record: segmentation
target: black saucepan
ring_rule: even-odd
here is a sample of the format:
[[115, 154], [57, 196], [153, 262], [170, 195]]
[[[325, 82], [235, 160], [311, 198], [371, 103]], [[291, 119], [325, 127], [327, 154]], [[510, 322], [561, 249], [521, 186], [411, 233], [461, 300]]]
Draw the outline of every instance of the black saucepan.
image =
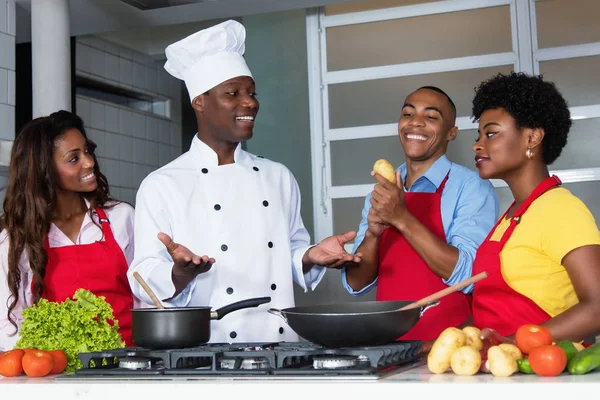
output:
[[369, 301], [365, 302], [334, 304], [288, 308], [281, 310], [271, 308], [269, 312], [282, 318], [298, 335], [311, 342], [330, 348], [372, 346], [392, 343], [411, 329], [418, 321], [426, 310], [439, 304], [437, 300], [424, 306], [402, 310], [398, 309], [414, 302], [410, 301]]
[[264, 297], [244, 300], [220, 308], [215, 311], [211, 311], [211, 307], [154, 308], [141, 308], [132, 310], [132, 339], [136, 346], [151, 349], [167, 349], [192, 347], [207, 343], [210, 339], [210, 320], [219, 320], [231, 312], [247, 308], [255, 307], [271, 301], [271, 297]]

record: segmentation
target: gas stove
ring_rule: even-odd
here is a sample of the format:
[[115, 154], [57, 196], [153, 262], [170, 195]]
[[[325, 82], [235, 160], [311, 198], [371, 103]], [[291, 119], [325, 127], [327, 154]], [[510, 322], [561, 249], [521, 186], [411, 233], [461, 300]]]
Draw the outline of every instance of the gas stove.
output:
[[209, 378], [228, 377], [260, 377], [273, 379], [284, 378], [326, 378], [330, 379], [349, 377], [368, 379], [380, 379], [406, 370], [418, 365], [417, 351], [421, 341], [398, 341], [385, 345], [366, 347], [354, 347], [331, 349], [307, 342], [249, 343], [215, 343], [187, 349], [153, 350], [135, 347], [79, 354], [83, 367], [75, 372], [70, 378], [148, 378], [152, 376], [163, 379], [179, 377]]

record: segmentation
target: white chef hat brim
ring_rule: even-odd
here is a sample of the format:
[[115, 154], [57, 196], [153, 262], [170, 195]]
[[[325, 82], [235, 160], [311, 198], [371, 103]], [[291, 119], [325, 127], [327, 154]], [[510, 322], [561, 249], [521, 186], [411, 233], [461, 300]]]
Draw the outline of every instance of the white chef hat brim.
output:
[[212, 27], [195, 33], [179, 41], [168, 46], [165, 52], [167, 57], [164, 69], [173, 76], [184, 81], [188, 90], [190, 101], [225, 81], [240, 76], [252, 76], [243, 56], [245, 49], [245, 28], [238, 21], [229, 20]]
[[246, 76], [253, 77], [243, 57], [239, 53], [233, 52], [221, 52], [210, 56], [206, 56], [183, 73], [183, 77], [190, 96], [190, 102], [197, 96], [202, 94], [213, 88], [221, 83], [233, 78], [240, 76]]

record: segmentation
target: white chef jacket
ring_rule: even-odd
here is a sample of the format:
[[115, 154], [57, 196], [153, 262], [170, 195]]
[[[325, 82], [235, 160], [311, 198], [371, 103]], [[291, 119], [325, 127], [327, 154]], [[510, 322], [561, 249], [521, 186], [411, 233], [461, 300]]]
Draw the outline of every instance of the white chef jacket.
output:
[[[0, 234], [0, 351], [12, 349], [19, 338], [19, 333], [15, 334], [15, 329], [8, 319], [8, 306], [12, 300], [7, 280], [8, 268], [8, 256], [9, 244], [8, 233], [5, 228]], [[132, 262], [134, 251], [134, 243], [133, 239], [134, 229], [134, 210], [132, 206], [126, 203], [119, 203], [112, 207], [104, 210], [110, 222], [114, 237], [123, 252], [128, 264]], [[104, 240], [101, 228], [95, 224], [100, 224], [98, 216], [94, 213], [92, 217], [86, 212], [78, 236], [74, 244], [55, 224], [51, 223], [48, 235], [49, 244], [51, 248], [93, 243], [99, 240]], [[33, 295], [31, 289], [33, 277], [29, 264], [27, 252], [23, 251], [20, 260], [21, 277], [20, 292], [18, 302], [12, 312], [14, 321], [20, 329], [22, 321], [22, 311], [33, 303]], [[143, 306], [138, 300], [134, 299], [134, 305]], [[86, 201], [88, 209], [90, 204]]]
[[[302, 257], [310, 246], [310, 238], [300, 215], [300, 195], [297, 183], [291, 172], [283, 165], [251, 154], [237, 147], [232, 164], [218, 165], [218, 155], [195, 135], [188, 152], [147, 176], [140, 186], [136, 199], [134, 260], [129, 270], [129, 279], [134, 295], [151, 304], [150, 299], [132, 275], [136, 270], [167, 307], [210, 306], [213, 310], [232, 303], [250, 298], [270, 296], [271, 302], [258, 307], [235, 311], [218, 320], [211, 320], [211, 343], [297, 341], [298, 335], [280, 318], [267, 312], [271, 307], [280, 309], [294, 306], [293, 281], [306, 291], [315, 288], [325, 273], [325, 266], [315, 266], [305, 275], [302, 271]], [[198, 276], [176, 297], [167, 301], [176, 291], [171, 277], [173, 262], [165, 247], [157, 238], [159, 231], [167, 234], [177, 243], [185, 246], [197, 255], [213, 257], [216, 261], [211, 270]]]

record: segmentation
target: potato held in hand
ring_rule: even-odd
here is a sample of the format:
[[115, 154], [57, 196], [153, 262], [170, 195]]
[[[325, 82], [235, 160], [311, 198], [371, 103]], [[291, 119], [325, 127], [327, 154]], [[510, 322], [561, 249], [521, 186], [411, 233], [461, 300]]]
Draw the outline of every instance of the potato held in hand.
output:
[[438, 374], [442, 374], [450, 368], [451, 364], [451, 358], [454, 351], [466, 344], [466, 334], [459, 329], [454, 327], [449, 327], [443, 331], [434, 343], [431, 350], [428, 355], [427, 362], [428, 369], [433, 373]]
[[384, 159], [378, 159], [375, 163], [372, 170], [385, 178], [392, 183], [396, 185], [396, 177], [394, 169], [390, 162]]

